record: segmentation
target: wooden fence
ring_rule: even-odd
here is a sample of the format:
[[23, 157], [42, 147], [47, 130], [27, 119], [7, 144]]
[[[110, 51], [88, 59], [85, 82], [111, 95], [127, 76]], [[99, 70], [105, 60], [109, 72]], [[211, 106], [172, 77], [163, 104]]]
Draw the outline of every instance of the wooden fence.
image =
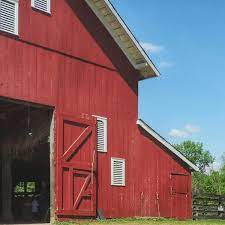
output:
[[225, 219], [225, 196], [217, 195], [197, 195], [193, 196], [193, 219]]

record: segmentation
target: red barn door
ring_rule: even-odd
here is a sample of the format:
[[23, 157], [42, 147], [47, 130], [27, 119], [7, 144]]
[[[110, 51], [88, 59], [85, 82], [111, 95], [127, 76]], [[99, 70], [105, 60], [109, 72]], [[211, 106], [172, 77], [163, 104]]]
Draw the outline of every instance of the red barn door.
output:
[[96, 139], [96, 121], [94, 118], [89, 120], [87, 119], [76, 118], [72, 116], [62, 114], [57, 117], [57, 151], [56, 180], [56, 215], [60, 217], [96, 217]]
[[171, 189], [172, 205], [172, 216], [173, 218], [182, 219], [186, 219], [188, 216], [188, 206], [189, 200], [188, 202], [189, 188], [189, 176], [185, 174], [171, 174], [172, 190]]

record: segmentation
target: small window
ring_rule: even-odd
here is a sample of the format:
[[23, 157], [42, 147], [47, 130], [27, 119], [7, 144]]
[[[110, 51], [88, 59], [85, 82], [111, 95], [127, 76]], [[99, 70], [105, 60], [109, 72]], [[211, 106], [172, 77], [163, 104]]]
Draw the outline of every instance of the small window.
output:
[[17, 193], [24, 193], [25, 191], [25, 182], [21, 182], [17, 183], [17, 185], [15, 187], [14, 192]]
[[3, 31], [13, 34], [18, 35], [18, 0], [0, 0], [0, 30]]
[[52, 0], [31, 0], [31, 6], [34, 8], [44, 12], [49, 13], [51, 12], [50, 7], [50, 3], [51, 5], [50, 1]]
[[125, 186], [125, 159], [111, 158], [111, 185], [116, 186]]
[[34, 193], [36, 190], [36, 183], [34, 182], [27, 182], [26, 187], [26, 191], [29, 193]]
[[102, 152], [107, 152], [107, 118], [100, 117], [96, 116], [97, 120], [97, 151]]

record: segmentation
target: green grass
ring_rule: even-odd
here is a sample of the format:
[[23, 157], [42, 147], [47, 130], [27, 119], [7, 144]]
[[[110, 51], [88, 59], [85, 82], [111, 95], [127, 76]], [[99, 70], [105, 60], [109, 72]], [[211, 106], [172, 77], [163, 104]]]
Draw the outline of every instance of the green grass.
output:
[[193, 220], [185, 221], [181, 221], [165, 219], [114, 219], [110, 220], [103, 220], [99, 221], [95, 220], [86, 220], [80, 221], [82, 220], [71, 222], [56, 222], [56, 225], [225, 225], [225, 220], [205, 220], [191, 221]]

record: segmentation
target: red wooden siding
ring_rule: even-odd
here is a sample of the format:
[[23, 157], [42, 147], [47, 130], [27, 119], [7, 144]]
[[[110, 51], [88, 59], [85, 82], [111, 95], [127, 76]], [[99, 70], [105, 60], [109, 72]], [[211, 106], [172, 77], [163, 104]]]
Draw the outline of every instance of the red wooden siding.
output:
[[[42, 13], [32, 9], [30, 1], [24, 0], [19, 1], [19, 16], [20, 14], [19, 22], [19, 37], [24, 41], [38, 45], [73, 56], [75, 56], [98, 64], [107, 66], [113, 68], [111, 61], [106, 58], [104, 52], [98, 45], [94, 39], [85, 28], [82, 23], [76, 15], [74, 11], [70, 6], [67, 0], [51, 1], [51, 15], [46, 15]], [[76, 4], [82, 12], [82, 0], [78, 0]], [[85, 10], [85, 15], [87, 18], [89, 11]]]
[[[93, 115], [106, 117], [108, 122], [108, 153], [97, 153], [98, 166], [97, 171], [98, 186], [97, 195], [97, 208], [102, 209], [106, 218], [141, 216], [157, 216], [191, 218], [191, 175], [181, 164], [164, 150], [162, 146], [152, 140], [137, 128], [136, 122], [138, 115], [137, 109], [138, 105], [138, 75], [108, 33], [86, 5], [83, 0], [62, 0], [52, 1], [52, 14], [49, 16], [31, 9], [30, 1], [22, 0], [19, 3], [19, 38], [13, 38], [6, 35], [0, 35], [0, 96], [2, 96], [54, 106], [56, 110], [56, 117], [63, 113], [90, 120]], [[183, 173], [188, 175], [188, 197], [182, 200], [185, 205], [181, 213], [176, 207], [180, 201], [179, 196], [175, 199], [171, 194], [172, 183], [171, 178], [171, 173]], [[110, 167], [111, 157], [126, 158], [126, 187], [114, 187], [110, 185]]]
[[[136, 158], [138, 165], [142, 165], [138, 174], [142, 171], [144, 172], [144, 176], [136, 175], [139, 180], [137, 189], [144, 193], [143, 196], [144, 199], [141, 205], [141, 200], [139, 200], [141, 209], [143, 204], [148, 207], [143, 208], [147, 211], [142, 212], [142, 216], [150, 215], [155, 216], [170, 217], [184, 219], [191, 218], [192, 216], [191, 200], [192, 196], [191, 185], [191, 175], [190, 171], [181, 166], [177, 159], [172, 157], [162, 145], [161, 145], [155, 140], [151, 136], [141, 129], [139, 129], [139, 135], [137, 136], [138, 142], [137, 144], [139, 149], [143, 153], [137, 153], [141, 155]], [[143, 176], [146, 177], [146, 183], [149, 183], [149, 187], [143, 190], [142, 183]]]

